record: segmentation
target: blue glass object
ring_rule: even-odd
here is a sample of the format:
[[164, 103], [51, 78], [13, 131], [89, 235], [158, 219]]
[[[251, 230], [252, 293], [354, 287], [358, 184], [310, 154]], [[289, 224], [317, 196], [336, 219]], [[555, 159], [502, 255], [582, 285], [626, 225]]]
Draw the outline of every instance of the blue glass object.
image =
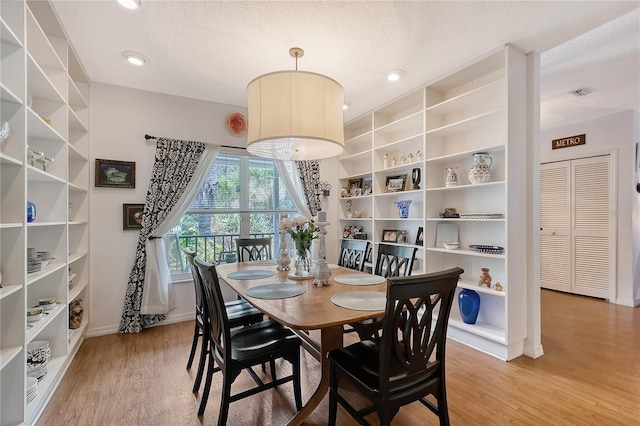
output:
[[35, 220], [36, 216], [36, 207], [32, 202], [28, 201], [27, 204], [27, 220], [28, 222], [32, 222]]
[[464, 288], [459, 292], [458, 298], [459, 308], [463, 322], [469, 324], [475, 324], [478, 316], [480, 305], [480, 296], [476, 291]]
[[395, 202], [399, 212], [400, 218], [407, 218], [409, 213], [409, 207], [412, 202], [412, 200], [401, 200]]

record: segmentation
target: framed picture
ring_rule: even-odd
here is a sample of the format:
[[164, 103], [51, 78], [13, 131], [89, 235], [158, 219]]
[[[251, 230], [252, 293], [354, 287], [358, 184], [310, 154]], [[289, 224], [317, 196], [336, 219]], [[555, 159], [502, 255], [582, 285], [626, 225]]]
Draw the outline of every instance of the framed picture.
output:
[[95, 162], [95, 187], [128, 188], [135, 188], [135, 162], [114, 160], [96, 159]]
[[397, 243], [407, 243], [407, 231], [405, 230], [398, 230], [397, 233]]
[[353, 191], [353, 196], [355, 197], [359, 197], [363, 195], [362, 192], [362, 188], [355, 188]]
[[383, 230], [382, 238], [382, 242], [397, 242], [397, 238], [398, 232], [397, 230]]
[[362, 179], [350, 179], [348, 182], [348, 192], [352, 195], [354, 195], [356, 189], [361, 189], [362, 187]]
[[372, 178], [365, 178], [364, 180], [363, 178], [363, 183], [362, 185], [363, 195], [368, 195], [373, 193]]
[[424, 245], [424, 236], [423, 227], [419, 227], [418, 230], [416, 238], [415, 245]]
[[123, 204], [123, 230], [138, 230], [142, 228], [142, 218], [143, 214], [144, 204]]
[[397, 192], [404, 191], [407, 179], [407, 175], [387, 176], [385, 186], [385, 192], [389, 193], [390, 192]]

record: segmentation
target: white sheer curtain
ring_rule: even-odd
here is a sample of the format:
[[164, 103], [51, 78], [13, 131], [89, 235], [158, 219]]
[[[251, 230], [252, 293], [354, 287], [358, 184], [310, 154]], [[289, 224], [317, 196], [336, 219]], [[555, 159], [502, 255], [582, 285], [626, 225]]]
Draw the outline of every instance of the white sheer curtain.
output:
[[183, 215], [199, 192], [211, 169], [217, 155], [220, 150], [220, 146], [208, 144], [192, 178], [179, 202], [161, 224], [157, 226], [146, 243], [147, 260], [140, 313], [145, 315], [152, 314], [166, 314], [171, 309], [175, 307], [174, 289], [171, 285], [171, 277], [166, 256], [165, 243], [162, 237], [172, 229]]
[[274, 160], [280, 177], [285, 180], [285, 185], [294, 204], [301, 215], [307, 218], [311, 218], [311, 213], [306, 203], [304, 196], [304, 190], [300, 181], [299, 173], [296, 166], [295, 162], [293, 161]]

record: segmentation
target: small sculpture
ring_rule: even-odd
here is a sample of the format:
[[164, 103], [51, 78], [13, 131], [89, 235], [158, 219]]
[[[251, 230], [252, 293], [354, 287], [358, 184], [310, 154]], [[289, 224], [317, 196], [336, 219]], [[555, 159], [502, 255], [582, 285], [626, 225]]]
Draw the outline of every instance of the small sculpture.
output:
[[446, 172], [447, 170], [446, 183], [446, 187], [455, 186], [459, 185], [458, 184], [458, 177], [456, 171], [457, 167], [445, 167]]
[[385, 153], [383, 157], [383, 168], [388, 168], [389, 166], [388, 161], [388, 157], [389, 157], [388, 153]]
[[407, 160], [407, 157], [403, 155], [404, 156], [401, 156], [400, 160], [401, 164], [406, 164]]
[[498, 291], [502, 291], [503, 289], [502, 285], [498, 282], [497, 281], [493, 288], [494, 290]]
[[420, 150], [419, 149], [416, 153], [416, 161], [422, 161], [422, 154]]
[[413, 162], [413, 154], [410, 153], [408, 156], [408, 162], [411, 163]]
[[489, 274], [489, 268], [481, 268], [481, 273], [478, 282], [478, 286], [486, 286], [491, 289], [491, 284], [492, 278]]
[[347, 218], [352, 218], [353, 213], [352, 208], [352, 200], [347, 200], [346, 205], [346, 212]]
[[397, 158], [394, 156], [392, 159], [392, 167], [393, 167], [397, 166], [398, 162]]

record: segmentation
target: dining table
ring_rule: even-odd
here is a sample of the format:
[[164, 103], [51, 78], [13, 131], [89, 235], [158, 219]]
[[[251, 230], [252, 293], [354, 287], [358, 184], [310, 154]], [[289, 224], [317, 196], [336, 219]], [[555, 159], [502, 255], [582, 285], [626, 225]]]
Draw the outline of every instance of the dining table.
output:
[[[302, 340], [302, 346], [321, 363], [321, 376], [316, 390], [288, 424], [299, 425], [303, 423], [320, 403], [327, 393], [329, 386], [329, 367], [328, 352], [343, 347], [343, 325], [384, 316], [387, 283], [385, 278], [330, 264], [331, 275], [329, 285], [315, 286], [313, 277], [298, 277], [291, 271], [277, 271], [275, 260], [248, 262], [220, 264], [216, 268], [220, 280], [228, 285], [239, 295], [272, 319], [292, 329]], [[319, 330], [319, 342], [310, 335], [309, 330]], [[352, 300], [361, 296], [366, 296], [363, 300]]]

